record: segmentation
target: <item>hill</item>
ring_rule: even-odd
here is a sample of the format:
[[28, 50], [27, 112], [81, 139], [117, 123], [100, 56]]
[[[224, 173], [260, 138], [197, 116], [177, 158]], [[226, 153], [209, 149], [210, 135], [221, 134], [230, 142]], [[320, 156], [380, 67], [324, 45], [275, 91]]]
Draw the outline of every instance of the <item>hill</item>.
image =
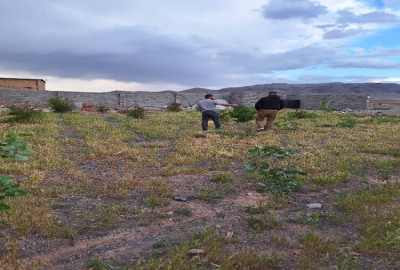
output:
[[267, 92], [273, 90], [280, 92], [282, 94], [369, 94], [373, 98], [379, 99], [382, 98], [400, 98], [400, 85], [395, 83], [344, 83], [335, 82], [331, 83], [311, 84], [293, 84], [281, 83], [263, 84], [248, 86], [234, 87], [222, 88], [217, 90], [213, 89], [199, 88], [194, 88], [182, 91], [183, 92], [195, 93], [197, 92], [206, 90], [211, 93], [232, 92], [244, 92], [248, 91], [259, 92]]

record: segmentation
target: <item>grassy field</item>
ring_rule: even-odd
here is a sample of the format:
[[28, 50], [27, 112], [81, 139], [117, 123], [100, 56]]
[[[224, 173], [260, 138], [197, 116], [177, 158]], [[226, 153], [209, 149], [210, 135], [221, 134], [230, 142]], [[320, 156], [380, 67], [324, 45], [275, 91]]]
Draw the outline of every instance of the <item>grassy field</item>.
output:
[[[0, 113], [0, 140], [4, 140], [7, 134], [31, 134], [21, 139], [36, 153], [29, 156], [27, 162], [8, 157], [0, 158], [0, 176], [11, 176], [28, 194], [4, 200], [12, 209], [0, 212], [0, 269], [302, 269], [400, 269], [400, 117], [320, 111], [283, 110], [278, 116], [273, 131], [255, 133], [255, 122], [237, 123], [230, 119], [224, 119], [222, 130], [214, 131], [202, 132], [200, 126], [200, 113], [193, 111], [172, 112], [164, 111], [148, 113], [144, 119], [132, 119], [122, 114], [47, 113], [38, 119], [22, 123], [13, 123], [7, 113]], [[269, 157], [270, 168], [294, 167], [306, 173], [292, 178], [296, 188], [289, 191], [287, 186], [280, 186], [287, 196], [271, 192], [269, 185], [260, 190], [260, 182], [266, 182], [265, 175], [249, 168], [250, 149], [259, 149], [269, 146], [298, 153], [283, 159]], [[312, 203], [319, 203], [323, 207], [314, 209], [307, 207]], [[192, 249], [202, 249], [194, 255], [187, 254]], [[174, 198], [178, 195], [186, 198], [182, 202]]]

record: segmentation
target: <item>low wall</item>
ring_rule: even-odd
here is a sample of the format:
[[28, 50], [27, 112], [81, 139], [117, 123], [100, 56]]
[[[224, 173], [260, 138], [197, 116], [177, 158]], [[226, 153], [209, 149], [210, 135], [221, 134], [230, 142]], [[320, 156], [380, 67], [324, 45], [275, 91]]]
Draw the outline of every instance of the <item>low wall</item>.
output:
[[[7, 105], [23, 103], [35, 104], [42, 106], [46, 106], [48, 99], [54, 97], [72, 100], [78, 108], [84, 103], [89, 103], [96, 106], [103, 105], [112, 108], [131, 108], [135, 106], [145, 107], [164, 108], [169, 104], [175, 102], [180, 103], [185, 107], [191, 106], [202, 100], [207, 92], [189, 93], [169, 91], [159, 92], [139, 92], [119, 91], [95, 93], [96, 92], [77, 92], [55, 91], [45, 91], [17, 90], [0, 88], [0, 105]], [[367, 110], [368, 95], [287, 95], [286, 100], [300, 100], [301, 109], [319, 109], [322, 102], [327, 104], [334, 108], [339, 109]], [[258, 99], [265, 95], [263, 92], [247, 92], [223, 92], [213, 95], [218, 99], [224, 99], [231, 103], [236, 103], [248, 106], [253, 106]]]
[[285, 99], [292, 100], [300, 100], [301, 109], [310, 110], [320, 109], [321, 104], [325, 103], [326, 104], [333, 108], [341, 110], [349, 109], [356, 110], [368, 110], [368, 104], [369, 96], [362, 94], [350, 94], [348, 95], [287, 95]]

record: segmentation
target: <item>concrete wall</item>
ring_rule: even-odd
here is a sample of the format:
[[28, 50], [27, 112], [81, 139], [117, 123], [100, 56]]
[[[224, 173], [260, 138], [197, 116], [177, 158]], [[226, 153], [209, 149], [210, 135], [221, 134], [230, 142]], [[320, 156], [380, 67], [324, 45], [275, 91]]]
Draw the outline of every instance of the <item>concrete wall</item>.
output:
[[369, 96], [361, 94], [350, 94], [348, 95], [287, 95], [285, 99], [292, 100], [301, 100], [301, 109], [311, 110], [316, 109], [320, 109], [321, 103], [329, 104], [330, 107], [341, 110], [349, 109], [356, 110], [368, 110], [368, 104]]
[[40, 79], [28, 79], [8, 78], [0, 78], [0, 87], [16, 89], [20, 89], [27, 90], [25, 89], [38, 90], [45, 90], [45, 81]]
[[[103, 105], [112, 108], [132, 108], [136, 106], [152, 108], [164, 108], [169, 104], [175, 102], [180, 103], [185, 107], [191, 106], [203, 99], [206, 92], [192, 93], [184, 93], [171, 91], [157, 92], [140, 92], [118, 91], [97, 93], [89, 92], [42, 91], [20, 90], [0, 88], [0, 105], [7, 105], [23, 103], [35, 104], [45, 106], [49, 98], [56, 97], [72, 100], [78, 108], [84, 103], [89, 103], [96, 106]], [[292, 100], [300, 100], [301, 104], [301, 109], [319, 109], [322, 103], [329, 103], [332, 108], [341, 109], [367, 110], [368, 95], [287, 95], [285, 99]], [[246, 106], [254, 106], [255, 102], [266, 94], [257, 92], [235, 92], [233, 93], [225, 92], [214, 94], [216, 99], [224, 99], [231, 103], [235, 103], [242, 104]]]

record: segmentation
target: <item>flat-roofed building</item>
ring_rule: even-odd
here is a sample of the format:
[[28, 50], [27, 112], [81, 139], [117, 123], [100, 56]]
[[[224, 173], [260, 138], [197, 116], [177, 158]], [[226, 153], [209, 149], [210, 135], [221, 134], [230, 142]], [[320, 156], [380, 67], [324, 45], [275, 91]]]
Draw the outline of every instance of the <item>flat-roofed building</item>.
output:
[[4, 88], [25, 90], [29, 89], [32, 90], [46, 90], [46, 82], [42, 79], [36, 79], [16, 78], [0, 78], [0, 88]]

